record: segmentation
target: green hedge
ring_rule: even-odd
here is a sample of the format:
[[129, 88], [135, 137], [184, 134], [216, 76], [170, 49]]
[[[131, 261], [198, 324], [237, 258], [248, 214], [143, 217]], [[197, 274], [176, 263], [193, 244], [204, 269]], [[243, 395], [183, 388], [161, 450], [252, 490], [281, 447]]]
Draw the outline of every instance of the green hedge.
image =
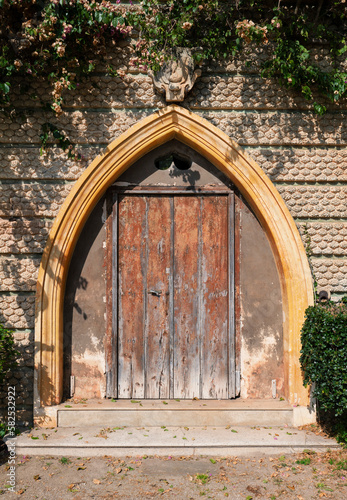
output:
[[0, 324], [0, 385], [4, 383], [6, 376], [8, 372], [16, 367], [16, 361], [19, 356], [19, 352], [15, 349], [15, 345], [13, 337], [13, 332]]
[[340, 417], [346, 414], [347, 406], [347, 296], [338, 305], [329, 302], [325, 305], [318, 304], [310, 307], [306, 310], [306, 317], [301, 334], [302, 347], [300, 360], [304, 375], [304, 385], [313, 384], [314, 396], [317, 400], [319, 409], [324, 412], [328, 412]]

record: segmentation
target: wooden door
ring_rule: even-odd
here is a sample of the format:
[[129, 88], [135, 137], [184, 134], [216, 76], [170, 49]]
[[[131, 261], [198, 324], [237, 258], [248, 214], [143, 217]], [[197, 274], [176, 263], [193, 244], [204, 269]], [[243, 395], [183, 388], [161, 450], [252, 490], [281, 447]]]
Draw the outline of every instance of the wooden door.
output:
[[113, 352], [113, 375], [108, 394], [119, 398], [177, 398], [224, 399], [235, 397], [235, 384], [233, 268], [233, 193], [223, 194], [120, 194], [115, 194], [113, 209]]

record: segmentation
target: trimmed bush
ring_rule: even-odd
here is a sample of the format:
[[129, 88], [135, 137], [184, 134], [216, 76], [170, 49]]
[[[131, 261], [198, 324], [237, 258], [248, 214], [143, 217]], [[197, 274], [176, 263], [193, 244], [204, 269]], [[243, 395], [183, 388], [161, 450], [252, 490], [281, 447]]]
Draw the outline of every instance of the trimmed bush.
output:
[[313, 384], [313, 396], [317, 398], [318, 416], [320, 423], [327, 432], [335, 436], [340, 443], [347, 445], [347, 296], [338, 305], [330, 302], [325, 305], [319, 304], [309, 307], [306, 311], [306, 318], [301, 333], [302, 347], [300, 360], [304, 375], [304, 385]]
[[314, 384], [314, 396], [317, 400], [320, 410], [327, 412], [333, 411], [336, 416], [340, 416], [347, 410], [347, 299], [338, 304], [334, 304], [330, 302], [325, 305], [317, 305], [309, 307], [306, 311], [306, 318], [301, 333], [302, 347], [300, 360], [304, 375], [304, 384]]

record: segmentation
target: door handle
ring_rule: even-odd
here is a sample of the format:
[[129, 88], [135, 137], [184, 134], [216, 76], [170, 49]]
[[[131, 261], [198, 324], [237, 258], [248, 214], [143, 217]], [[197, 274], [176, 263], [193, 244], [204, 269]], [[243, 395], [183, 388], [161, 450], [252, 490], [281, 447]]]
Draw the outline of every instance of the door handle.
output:
[[162, 291], [159, 291], [151, 289], [152, 290], [150, 290], [147, 292], [155, 296], [160, 297], [160, 296], [162, 293]]

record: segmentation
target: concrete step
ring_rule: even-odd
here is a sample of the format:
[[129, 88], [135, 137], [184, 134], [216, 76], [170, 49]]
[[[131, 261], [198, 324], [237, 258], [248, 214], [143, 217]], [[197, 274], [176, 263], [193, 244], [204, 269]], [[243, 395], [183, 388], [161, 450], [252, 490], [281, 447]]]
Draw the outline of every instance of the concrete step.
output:
[[24, 433], [16, 438], [16, 455], [73, 456], [85, 457], [110, 455], [115, 456], [142, 456], [146, 455], [175, 456], [205, 455], [210, 456], [231, 456], [257, 454], [278, 454], [298, 452], [308, 449], [316, 452], [339, 447], [335, 440], [316, 435], [313, 433], [289, 427], [252, 427], [238, 426], [216, 427], [156, 427], [144, 426], [140, 427], [120, 426], [109, 428], [105, 426], [93, 427], [83, 426], [78, 429], [65, 428], [51, 429], [38, 429]]
[[217, 426], [237, 425], [250, 426], [263, 425], [268, 426], [293, 425], [293, 408], [284, 401], [276, 400], [239, 400], [180, 400], [117, 400], [89, 401], [85, 403], [69, 403], [57, 406], [57, 425], [61, 428], [92, 426], [129, 426], [133, 427], [140, 426], [150, 427], [173, 426], [189, 426], [193, 424], [197, 426]]

